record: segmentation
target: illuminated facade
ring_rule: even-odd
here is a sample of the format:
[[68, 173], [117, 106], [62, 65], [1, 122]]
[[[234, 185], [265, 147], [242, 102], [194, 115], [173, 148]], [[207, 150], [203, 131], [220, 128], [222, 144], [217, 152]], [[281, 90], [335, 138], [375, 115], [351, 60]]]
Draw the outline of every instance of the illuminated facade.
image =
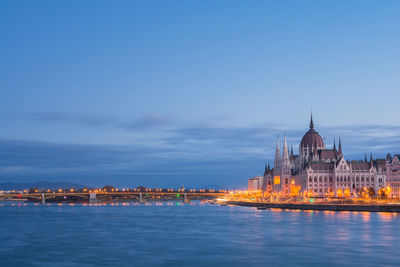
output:
[[393, 157], [393, 159], [389, 153], [387, 156], [386, 166], [387, 172], [387, 187], [389, 190], [388, 194], [390, 198], [393, 198], [400, 199], [400, 155], [396, 153]]
[[[371, 195], [378, 194], [379, 190], [386, 187], [386, 159], [380, 159], [374, 160], [371, 155], [369, 160], [365, 159], [361, 161], [349, 161], [345, 159], [342, 150], [342, 144], [339, 138], [338, 149], [334, 140], [333, 149], [327, 149], [323, 140], [319, 134], [314, 128], [313, 120], [311, 115], [310, 125], [309, 129], [302, 138], [299, 147], [299, 155], [294, 155], [292, 146], [290, 153], [287, 144], [286, 135], [284, 138], [282, 154], [280, 150], [279, 136], [276, 145], [276, 149], [273, 170], [269, 166], [265, 168], [263, 189], [267, 194], [278, 194], [283, 196], [298, 195], [317, 196], [352, 197], [367, 194]], [[397, 194], [400, 194], [400, 176], [393, 176], [393, 186], [396, 186]], [[399, 157], [397, 157], [397, 161], [393, 161], [395, 165], [400, 167]]]
[[248, 191], [255, 191], [262, 190], [262, 188], [264, 177], [262, 176], [257, 176], [250, 178], [248, 181]]

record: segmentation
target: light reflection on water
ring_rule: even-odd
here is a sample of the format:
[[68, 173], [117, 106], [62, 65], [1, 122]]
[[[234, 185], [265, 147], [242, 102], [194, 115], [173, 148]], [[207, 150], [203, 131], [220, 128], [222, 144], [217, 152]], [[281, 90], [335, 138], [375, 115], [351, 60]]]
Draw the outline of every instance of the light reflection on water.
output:
[[261, 210], [245, 207], [212, 205], [196, 202], [187, 204], [175, 202], [150, 202], [143, 204], [132, 202], [127, 203], [91, 204], [60, 203], [54, 204], [0, 203], [0, 266], [102, 266], [181, 265], [185, 266], [202, 265], [222, 266], [301, 265], [341, 264], [350, 265], [393, 265], [398, 264], [397, 252], [400, 244], [400, 215], [395, 213], [383, 213], [281, 210], [277, 209]]

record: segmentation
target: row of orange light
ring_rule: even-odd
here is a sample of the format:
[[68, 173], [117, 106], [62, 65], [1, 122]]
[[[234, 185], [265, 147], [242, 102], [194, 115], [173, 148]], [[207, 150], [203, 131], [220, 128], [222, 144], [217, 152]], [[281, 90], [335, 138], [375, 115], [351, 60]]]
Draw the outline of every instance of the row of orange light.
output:
[[[151, 189], [147, 188], [143, 191], [150, 192], [160, 192], [164, 191], [171, 192], [183, 192], [186, 190], [184, 189], [176, 189], [178, 190], [170, 189]], [[190, 189], [189, 192], [207, 192], [205, 191], [212, 192], [216, 192], [216, 190], [214, 189]], [[123, 188], [125, 189], [120, 190], [118, 189], [111, 189], [111, 192], [116, 192], [123, 191], [121, 192], [137, 191], [141, 191], [138, 189], [132, 189], [132, 190]], [[107, 190], [101, 189], [97, 189], [93, 190], [88, 191], [90, 192], [107, 192]], [[217, 190], [217, 192], [228, 192], [230, 191], [224, 190]], [[74, 189], [70, 189], [70, 192], [74, 192]], [[83, 189], [83, 192], [87, 192], [87, 189]], [[62, 190], [63, 189], [59, 189], [60, 193]], [[50, 192], [50, 190], [47, 191]]]
[[[104, 189], [97, 189], [89, 190], [85, 188], [81, 191], [83, 192], [98, 193], [109, 192], [119, 192], [140, 191], [140, 189], [134, 189], [124, 188], [121, 190], [112, 188], [111, 191], [108, 191]], [[170, 189], [151, 189], [147, 188], [143, 191], [149, 192], [153, 192], [151, 191], [158, 192], [166, 191], [169, 192], [184, 192], [187, 190], [183, 189], [176, 189], [178, 190]], [[60, 193], [64, 192], [68, 192], [72, 193], [75, 192], [75, 189], [58, 189], [55, 191], [48, 189], [46, 191], [47, 193], [54, 192]], [[190, 189], [189, 192], [216, 192], [216, 190], [214, 189]], [[217, 192], [226, 193], [232, 192], [233, 191], [225, 190], [217, 190]], [[39, 189], [35, 189], [33, 193], [39, 193]], [[15, 193], [18, 191], [12, 190], [11, 193]], [[23, 193], [28, 193], [28, 190], [24, 190]]]

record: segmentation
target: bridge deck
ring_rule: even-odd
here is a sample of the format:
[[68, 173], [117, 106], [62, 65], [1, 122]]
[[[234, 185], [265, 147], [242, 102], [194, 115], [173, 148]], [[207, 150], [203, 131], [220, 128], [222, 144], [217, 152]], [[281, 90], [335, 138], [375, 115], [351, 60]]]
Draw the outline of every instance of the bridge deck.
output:
[[1, 194], [0, 199], [18, 200], [21, 199], [35, 199], [39, 200], [43, 198], [46, 199], [53, 199], [59, 197], [78, 197], [90, 199], [91, 194], [98, 198], [115, 197], [132, 197], [143, 198], [155, 196], [162, 196], [166, 197], [171, 196], [192, 198], [195, 197], [217, 197], [226, 195], [226, 193], [220, 192], [167, 192], [145, 191], [127, 191], [123, 192], [95, 192], [97, 193], [89, 192], [47, 192], [39, 193], [7, 194]]

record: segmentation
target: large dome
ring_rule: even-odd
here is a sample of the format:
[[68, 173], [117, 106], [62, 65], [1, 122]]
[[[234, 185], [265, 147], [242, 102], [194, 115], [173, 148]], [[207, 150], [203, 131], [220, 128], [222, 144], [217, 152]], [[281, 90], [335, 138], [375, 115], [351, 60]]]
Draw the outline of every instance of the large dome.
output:
[[309, 147], [320, 148], [324, 148], [324, 144], [323, 140], [316, 130], [314, 130], [314, 126], [312, 118], [312, 116], [311, 115], [310, 128], [308, 132], [304, 135], [301, 141], [300, 146], [302, 148]]

